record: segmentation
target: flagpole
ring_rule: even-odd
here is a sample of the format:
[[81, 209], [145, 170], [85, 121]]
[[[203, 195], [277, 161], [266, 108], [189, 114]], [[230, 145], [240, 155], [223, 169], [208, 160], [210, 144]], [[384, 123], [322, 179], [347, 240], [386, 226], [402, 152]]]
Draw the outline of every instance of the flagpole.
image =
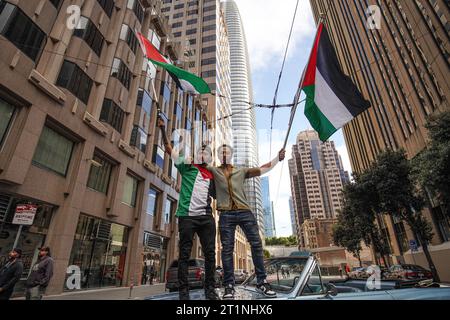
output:
[[[288, 126], [288, 130], [285, 139], [283, 147], [283, 149], [285, 149], [287, 145], [288, 140], [292, 126], [296, 111], [297, 111], [298, 104], [301, 102], [300, 99], [304, 77], [304, 75], [302, 75], [295, 98], [294, 99], [294, 104], [293, 109], [291, 113], [291, 115]], [[321, 13], [319, 14], [319, 18], [318, 25], [319, 25], [324, 22], [325, 13]]]

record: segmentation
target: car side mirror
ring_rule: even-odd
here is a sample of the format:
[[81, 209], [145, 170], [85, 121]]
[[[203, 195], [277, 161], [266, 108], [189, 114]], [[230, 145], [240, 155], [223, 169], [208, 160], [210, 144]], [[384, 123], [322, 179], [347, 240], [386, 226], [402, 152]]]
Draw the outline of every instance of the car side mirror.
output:
[[326, 286], [326, 295], [329, 296], [337, 296], [338, 292], [338, 291], [335, 285], [331, 283], [327, 283]]

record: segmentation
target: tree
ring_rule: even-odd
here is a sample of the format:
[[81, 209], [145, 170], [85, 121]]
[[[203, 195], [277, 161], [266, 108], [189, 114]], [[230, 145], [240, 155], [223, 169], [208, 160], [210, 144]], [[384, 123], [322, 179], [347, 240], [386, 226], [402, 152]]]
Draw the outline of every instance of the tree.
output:
[[421, 188], [425, 199], [434, 200], [435, 198], [440, 205], [444, 214], [450, 217], [450, 189], [448, 186], [450, 179], [450, 112], [447, 111], [429, 118], [425, 127], [428, 129], [430, 141], [429, 145], [413, 159], [413, 176]]
[[297, 240], [295, 236], [291, 236], [287, 237], [267, 237], [265, 241], [266, 245], [278, 245], [289, 246], [293, 246], [298, 244]]
[[264, 249], [263, 252], [264, 258], [267, 259], [271, 258], [271, 256], [270, 252], [266, 249]]
[[379, 206], [377, 212], [380, 214], [388, 214], [401, 220], [407, 223], [415, 235], [422, 248], [435, 281], [439, 282], [440, 280], [428, 248], [428, 244], [431, 240], [433, 236], [431, 226], [424, 218], [421, 211], [424, 206], [424, 201], [417, 189], [412, 177], [411, 163], [408, 160], [404, 151], [395, 151], [387, 150], [379, 155], [366, 174], [370, 177], [370, 181], [376, 186], [376, 194], [379, 200]]
[[[374, 251], [379, 254], [383, 259], [385, 266], [389, 266], [387, 256], [390, 250], [386, 240], [381, 234], [376, 222], [376, 212], [379, 211], [379, 201], [375, 193], [375, 187], [367, 173], [362, 174], [354, 174], [354, 183], [346, 184], [343, 189], [344, 203], [344, 208], [338, 217], [338, 221], [333, 235], [335, 243], [345, 248], [358, 257], [361, 250], [361, 240], [368, 246], [372, 246]], [[377, 254], [375, 254], [376, 263], [380, 264]]]

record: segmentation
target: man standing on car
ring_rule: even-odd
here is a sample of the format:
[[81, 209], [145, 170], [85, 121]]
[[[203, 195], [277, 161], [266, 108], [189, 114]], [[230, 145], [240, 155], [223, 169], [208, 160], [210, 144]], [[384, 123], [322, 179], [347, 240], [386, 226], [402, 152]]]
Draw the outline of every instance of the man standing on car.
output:
[[181, 189], [177, 211], [179, 234], [179, 253], [178, 272], [179, 294], [180, 300], [189, 300], [188, 265], [193, 243], [193, 237], [195, 233], [198, 235], [205, 258], [205, 295], [207, 300], [218, 300], [219, 298], [215, 291], [215, 242], [216, 228], [211, 206], [211, 197], [214, 191], [213, 178], [212, 174], [206, 169], [207, 163], [211, 162], [212, 157], [211, 150], [206, 146], [202, 146], [197, 152], [197, 156], [196, 163], [172, 147], [167, 137], [165, 130], [165, 121], [158, 116], [158, 127], [160, 128], [166, 152], [170, 154], [182, 178]]
[[21, 260], [22, 250], [15, 248], [9, 254], [9, 259], [6, 263], [0, 270], [0, 300], [9, 300], [14, 290], [15, 285], [20, 279], [23, 272], [23, 264]]
[[244, 190], [244, 183], [246, 179], [256, 177], [266, 173], [276, 166], [278, 162], [284, 160], [286, 150], [282, 149], [274, 160], [258, 168], [236, 168], [231, 165], [233, 150], [231, 146], [225, 144], [218, 148], [218, 156], [222, 164], [220, 167], [207, 167], [213, 174], [216, 188], [217, 208], [220, 213], [219, 228], [222, 246], [222, 259], [224, 271], [224, 284], [225, 288], [224, 299], [234, 299], [234, 268], [233, 253], [236, 227], [240, 226], [251, 246], [252, 257], [256, 272], [257, 280], [257, 290], [269, 297], [275, 297], [276, 293], [272, 290], [270, 285], [266, 279], [266, 273], [264, 263], [262, 243], [256, 219], [249, 206]]

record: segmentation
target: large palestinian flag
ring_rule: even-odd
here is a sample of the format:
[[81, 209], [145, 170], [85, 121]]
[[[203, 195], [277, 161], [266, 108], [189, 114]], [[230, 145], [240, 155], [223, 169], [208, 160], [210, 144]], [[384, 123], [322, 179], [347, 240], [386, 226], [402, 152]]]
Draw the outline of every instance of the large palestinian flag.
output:
[[306, 99], [305, 114], [312, 126], [319, 134], [320, 140], [325, 141], [340, 128], [361, 113], [370, 107], [370, 103], [364, 98], [350, 78], [344, 74], [339, 64], [335, 50], [331, 42], [327, 31], [323, 23], [320, 23], [308, 64], [304, 72], [300, 87], [306, 93]]
[[144, 37], [141, 33], [137, 32], [137, 37], [139, 41], [144, 54], [154, 65], [159, 66], [167, 70], [173, 79], [176, 83], [183, 91], [196, 94], [203, 94], [212, 93], [207, 83], [201, 78], [180, 68], [175, 66], [158, 51], [148, 39]]

